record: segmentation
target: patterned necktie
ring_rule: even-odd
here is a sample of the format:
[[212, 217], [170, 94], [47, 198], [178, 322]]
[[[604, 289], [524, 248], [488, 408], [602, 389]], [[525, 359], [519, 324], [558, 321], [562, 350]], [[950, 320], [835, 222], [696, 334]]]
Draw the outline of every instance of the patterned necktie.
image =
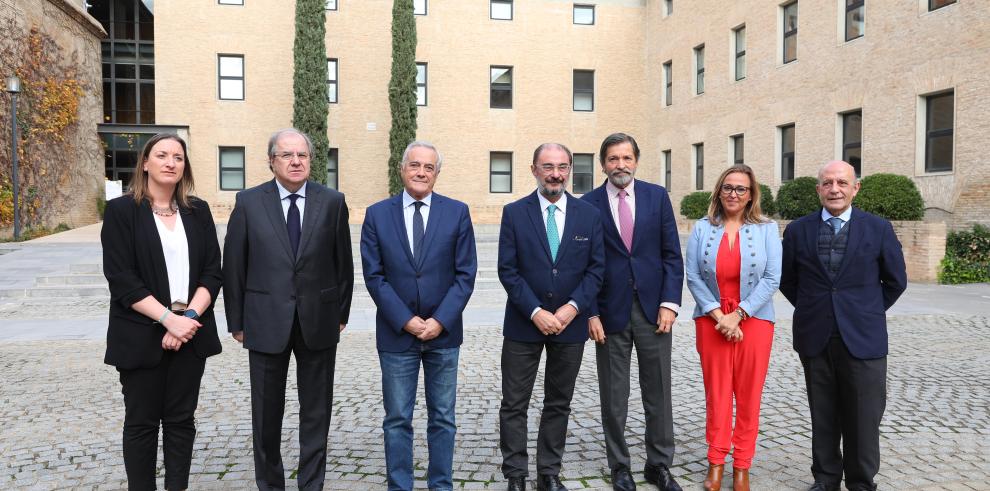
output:
[[296, 202], [300, 195], [296, 194], [290, 194], [288, 197], [290, 201], [290, 205], [286, 217], [287, 230], [290, 243], [294, 256], [297, 255], [301, 233], [300, 212]]
[[417, 201], [413, 203], [415, 206], [415, 210], [413, 218], [413, 255], [415, 260], [418, 261], [420, 257], [423, 239], [425, 231], [423, 216], [421, 213], [421, 208], [426, 204], [421, 201]]
[[627, 192], [623, 189], [618, 192], [618, 209], [620, 236], [627, 250], [631, 253], [632, 245], [634, 224], [631, 210], [626, 200]]
[[547, 209], [548, 210], [546, 228], [548, 241], [553, 262], [556, 258], [560, 242], [557, 225], [554, 214], [557, 209], [556, 205], [550, 204]]
[[842, 218], [836, 217], [832, 217], [827, 220], [832, 227], [834, 235], [837, 235], [841, 229], [843, 222]]

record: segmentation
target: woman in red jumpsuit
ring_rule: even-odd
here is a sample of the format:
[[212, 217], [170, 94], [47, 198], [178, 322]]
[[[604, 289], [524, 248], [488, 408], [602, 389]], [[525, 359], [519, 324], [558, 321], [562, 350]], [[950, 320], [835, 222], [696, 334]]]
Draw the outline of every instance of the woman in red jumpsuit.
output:
[[[770, 357], [774, 325], [773, 296], [779, 284], [781, 269], [781, 246], [777, 224], [763, 216], [760, 207], [760, 191], [755, 175], [750, 167], [736, 164], [722, 173], [713, 192], [707, 216], [697, 221], [688, 244], [686, 271], [688, 286], [697, 304], [694, 315], [706, 397], [706, 440], [708, 444], [709, 471], [704, 483], [705, 490], [720, 490], [726, 457], [732, 451], [733, 490], [749, 491], [749, 472], [754, 454], [759, 422], [760, 403]], [[733, 419], [733, 401], [736, 408], [735, 425]]]

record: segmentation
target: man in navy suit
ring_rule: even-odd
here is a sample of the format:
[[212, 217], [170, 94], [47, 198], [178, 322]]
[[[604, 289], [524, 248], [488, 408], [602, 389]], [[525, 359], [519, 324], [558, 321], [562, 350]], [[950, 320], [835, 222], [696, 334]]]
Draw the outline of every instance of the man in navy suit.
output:
[[631, 460], [624, 434], [628, 412], [631, 354], [635, 345], [640, 373], [639, 381], [646, 418], [644, 442], [646, 448], [645, 479], [662, 490], [681, 490], [669, 470], [673, 460], [674, 446], [671, 398], [671, 331], [681, 300], [684, 270], [676, 223], [668, 193], [663, 187], [634, 179], [640, 153], [636, 139], [624, 133], [614, 133], [601, 143], [599, 155], [606, 182], [581, 198], [597, 208], [603, 222], [606, 257], [606, 274], [596, 307], [588, 324], [589, 336], [597, 342], [596, 357], [607, 458], [614, 490], [624, 491], [637, 489], [630, 471]]
[[571, 401], [587, 335], [586, 322], [595, 302], [604, 274], [605, 258], [601, 220], [595, 207], [572, 197], [565, 191], [572, 166], [572, 153], [561, 144], [544, 143], [535, 150], [531, 170], [539, 187], [537, 191], [504, 207], [499, 238], [498, 274], [508, 296], [504, 320], [504, 338], [501, 357], [502, 399], [500, 410], [500, 447], [503, 457], [502, 471], [511, 491], [524, 491], [528, 474], [527, 433], [527, 412], [543, 349], [547, 352], [543, 410], [537, 441], [537, 490], [566, 490], [559, 479]]
[[880, 465], [879, 427], [886, 403], [886, 376], [888, 345], [885, 313], [905, 290], [907, 281], [902, 249], [889, 221], [850, 206], [860, 187], [853, 166], [841, 161], [832, 161], [823, 166], [818, 174], [817, 189], [823, 208], [791, 223], [784, 232], [781, 291], [795, 308], [793, 318], [793, 343], [804, 367], [812, 424], [813, 491], [838, 491], [844, 474], [849, 491], [877, 490], [874, 480]]
[[456, 428], [455, 407], [459, 348], [463, 339], [462, 313], [472, 293], [477, 269], [475, 238], [468, 208], [464, 203], [440, 195], [432, 191], [441, 168], [442, 158], [434, 145], [416, 140], [405, 148], [401, 166], [404, 192], [377, 203], [367, 209], [361, 237], [362, 264], [366, 286], [377, 307], [376, 336], [382, 374], [382, 387], [385, 416], [383, 424], [388, 484], [388, 490], [413, 490], [413, 429], [412, 424], [420, 362], [423, 366], [428, 417], [427, 434], [429, 453], [427, 483], [430, 489], [448, 490], [453, 488], [452, 467]]

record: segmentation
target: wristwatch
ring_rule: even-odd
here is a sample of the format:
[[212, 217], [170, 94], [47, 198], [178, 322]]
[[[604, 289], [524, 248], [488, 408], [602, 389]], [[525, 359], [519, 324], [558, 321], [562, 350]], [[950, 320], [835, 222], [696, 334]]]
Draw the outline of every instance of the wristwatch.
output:
[[740, 307], [736, 307], [738, 308], [734, 311], [740, 316], [740, 320], [745, 320], [750, 316]]
[[195, 320], [199, 318], [199, 314], [193, 309], [186, 309], [183, 313], [184, 316]]

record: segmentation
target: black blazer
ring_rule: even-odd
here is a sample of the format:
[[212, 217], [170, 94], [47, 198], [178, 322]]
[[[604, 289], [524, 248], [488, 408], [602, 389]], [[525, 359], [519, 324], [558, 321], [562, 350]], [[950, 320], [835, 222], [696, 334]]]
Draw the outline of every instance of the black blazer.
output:
[[[150, 294], [165, 306], [171, 305], [166, 265], [160, 239], [149, 202], [145, 200], [139, 204], [128, 194], [107, 202], [101, 234], [104, 273], [108, 281], [111, 297], [105, 363], [124, 369], [155, 367], [164, 351], [160, 343], [167, 329], [130, 307]], [[189, 297], [190, 301], [200, 285], [208, 289], [213, 303], [200, 314], [199, 322], [203, 325], [189, 343], [199, 357], [205, 358], [222, 352], [212, 306], [221, 288], [221, 257], [215, 226], [208, 204], [197, 198], [192, 198], [191, 208], [180, 208], [179, 215], [186, 233], [189, 251]]]

